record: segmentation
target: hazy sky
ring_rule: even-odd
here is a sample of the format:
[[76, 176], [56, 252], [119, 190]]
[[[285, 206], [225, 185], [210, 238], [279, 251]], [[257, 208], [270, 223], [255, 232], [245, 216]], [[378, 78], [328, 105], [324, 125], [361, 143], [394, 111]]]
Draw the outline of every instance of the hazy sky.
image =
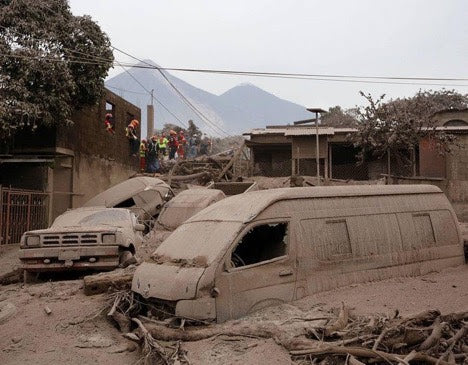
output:
[[[72, 11], [75, 15], [89, 14], [110, 37], [113, 45], [141, 58], [150, 59], [164, 67], [206, 68], [322, 74], [336, 74], [420, 77], [445, 77], [468, 78], [468, 0], [329, 0], [325, 1], [207, 0], [166, 0], [70, 0]], [[175, 75], [205, 90], [219, 94], [242, 82], [250, 82], [280, 97], [309, 107], [316, 106], [326, 108], [336, 105], [350, 107], [364, 103], [358, 93], [359, 89], [377, 95], [385, 93], [390, 97], [413, 95], [418, 89], [438, 89], [442, 86], [389, 85], [297, 80], [287, 80], [184, 73], [180, 72]], [[128, 57], [115, 52], [116, 60], [129, 61]], [[468, 86], [459, 86], [454, 88], [463, 93], [468, 93]], [[111, 76], [122, 71], [114, 68]], [[468, 85], [467, 81], [458, 84]]]

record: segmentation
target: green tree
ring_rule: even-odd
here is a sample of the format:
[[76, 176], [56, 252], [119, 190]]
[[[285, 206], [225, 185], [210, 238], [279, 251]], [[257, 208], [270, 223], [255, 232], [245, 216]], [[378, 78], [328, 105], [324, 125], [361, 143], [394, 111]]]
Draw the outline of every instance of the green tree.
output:
[[468, 107], [468, 96], [450, 90], [430, 91], [420, 91], [413, 97], [395, 99], [384, 102], [385, 94], [375, 100], [370, 94], [359, 93], [368, 101], [367, 105], [357, 110], [357, 124], [358, 132], [350, 136], [355, 146], [360, 148], [361, 152], [358, 156], [361, 163], [366, 157], [371, 156], [380, 158], [389, 153], [402, 161], [408, 162], [407, 152], [418, 146], [420, 139], [429, 138], [435, 141], [440, 153], [449, 153], [455, 144], [455, 136], [436, 129], [436, 120], [433, 115], [440, 111], [454, 109], [462, 109]]
[[109, 38], [89, 16], [74, 16], [71, 12], [67, 0], [0, 0], [0, 140], [11, 136], [19, 129], [34, 129], [39, 125], [51, 126], [59, 124], [71, 123], [70, 116], [73, 111], [87, 105], [94, 105], [102, 95], [105, 77], [114, 60]]

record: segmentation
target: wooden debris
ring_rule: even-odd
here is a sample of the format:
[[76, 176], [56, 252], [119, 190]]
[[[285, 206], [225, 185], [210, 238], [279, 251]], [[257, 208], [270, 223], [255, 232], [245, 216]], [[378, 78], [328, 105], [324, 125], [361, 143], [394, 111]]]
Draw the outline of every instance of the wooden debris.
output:
[[[396, 316], [350, 317], [349, 309], [343, 303], [336, 319], [327, 327], [313, 323], [320, 318], [306, 317], [302, 320], [296, 317], [291, 321], [261, 321], [257, 322], [241, 321], [229, 322], [222, 324], [194, 325], [192, 321], [186, 321], [183, 327], [175, 327], [171, 321], [158, 321], [138, 314], [131, 320], [138, 325], [139, 340], [143, 340], [143, 354], [157, 354], [160, 362], [170, 360], [170, 363], [182, 358], [178, 355], [179, 341], [188, 342], [221, 337], [226, 341], [240, 337], [259, 338], [271, 338], [288, 350], [293, 360], [302, 363], [345, 363], [353, 365], [361, 365], [365, 363], [410, 364], [410, 363], [447, 365], [452, 364], [462, 364], [468, 360], [468, 325], [464, 322], [466, 312], [441, 315], [439, 311], [427, 311], [405, 318], [400, 318]], [[129, 313], [128, 305], [123, 307], [116, 301], [110, 313]], [[126, 303], [132, 303], [132, 298], [127, 296]], [[169, 349], [177, 349], [171, 356]], [[126, 333], [127, 338], [135, 337]]]
[[129, 267], [124, 270], [115, 270], [110, 272], [106, 272], [92, 275], [84, 276], [84, 293], [87, 295], [93, 295], [106, 292], [110, 290], [121, 290], [130, 288], [134, 273], [136, 267]]

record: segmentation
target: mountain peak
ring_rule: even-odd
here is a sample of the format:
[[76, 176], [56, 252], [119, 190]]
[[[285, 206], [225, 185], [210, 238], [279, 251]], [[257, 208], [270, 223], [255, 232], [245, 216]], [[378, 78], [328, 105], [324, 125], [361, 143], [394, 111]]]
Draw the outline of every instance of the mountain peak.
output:
[[[249, 129], [277, 123], [282, 124], [311, 117], [303, 106], [282, 99], [266, 91], [251, 83], [242, 83], [228, 90], [221, 95], [215, 95], [192, 85], [166, 71], [165, 74], [171, 81], [191, 102], [214, 122], [225, 129], [239, 134]], [[191, 118], [203, 130], [210, 131], [204, 120], [200, 119], [194, 112], [159, 74], [156, 70], [141, 69], [134, 73], [134, 77], [138, 79], [144, 86], [148, 90], [154, 89], [156, 99], [166, 107], [155, 107], [155, 119], [160, 126], [166, 123], [183, 123]], [[142, 129], [146, 119], [146, 98], [135, 92], [141, 90], [141, 85], [136, 82], [134, 78], [123, 71], [122, 73], [106, 81], [106, 85], [113, 87], [119, 90], [120, 95], [141, 108]], [[153, 60], [145, 59], [139, 65], [148, 65], [159, 66]]]

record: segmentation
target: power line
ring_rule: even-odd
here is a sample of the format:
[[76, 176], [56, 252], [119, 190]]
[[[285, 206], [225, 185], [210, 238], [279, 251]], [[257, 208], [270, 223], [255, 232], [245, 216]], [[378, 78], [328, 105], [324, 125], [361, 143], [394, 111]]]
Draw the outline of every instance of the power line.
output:
[[109, 85], [105, 85], [106, 88], [111, 88], [115, 90], [117, 90], [122, 92], [126, 92], [134, 94], [147, 95], [147, 93], [145, 92], [138, 92], [130, 90], [120, 88]]
[[[430, 77], [414, 77], [392, 76], [376, 76], [336, 74], [320, 74], [298, 73], [272, 72], [217, 69], [184, 68], [170, 67], [161, 67], [153, 65], [141, 60], [134, 56], [114, 46], [110, 46], [114, 49], [146, 65], [124, 64], [128, 67], [139, 68], [146, 68], [169, 71], [191, 72], [198, 73], [208, 73], [247, 76], [286, 78], [309, 79], [323, 81], [328, 81], [328, 79], [358, 79], [381, 80], [396, 80], [419, 81], [450, 81], [461, 82], [468, 81], [468, 78], [450, 78], [446, 77], [442, 78]], [[113, 62], [114, 60], [64, 47], [62, 49], [92, 58], [103, 63]], [[25, 37], [38, 40], [28, 35], [23, 34], [10, 28], [0, 25], [1, 28]], [[468, 86], [468, 85], [448, 84], [430, 84], [423, 83], [414, 85], [445, 86]], [[41, 5], [55, 15], [60, 15], [42, 2]], [[374, 83], [379, 83], [362, 80], [359, 82]], [[90, 61], [88, 58], [83, 60]], [[408, 84], [413, 85], [410, 83], [401, 83]]]
[[177, 120], [178, 120], [180, 124], [186, 128], [188, 128], [188, 126], [183, 122], [171, 111], [158, 99], [153, 95], [151, 95], [151, 92], [133, 75], [124, 67], [126, 66], [120, 66], [123, 70], [131, 76], [134, 81], [135, 81], [157, 102], [169, 113]]
[[[213, 131], [221, 136], [224, 134], [227, 136], [230, 136], [230, 134], [213, 122], [207, 117], [194, 105], [188, 99], [169, 79], [164, 73], [163, 71], [158, 68], [156, 68], [162, 76], [174, 90], [189, 107], [191, 109], [204, 121], [206, 125], [211, 126]], [[112, 47], [116, 50], [138, 61], [148, 65], [154, 66], [116, 47]], [[222, 134], [216, 131], [217, 128]]]

